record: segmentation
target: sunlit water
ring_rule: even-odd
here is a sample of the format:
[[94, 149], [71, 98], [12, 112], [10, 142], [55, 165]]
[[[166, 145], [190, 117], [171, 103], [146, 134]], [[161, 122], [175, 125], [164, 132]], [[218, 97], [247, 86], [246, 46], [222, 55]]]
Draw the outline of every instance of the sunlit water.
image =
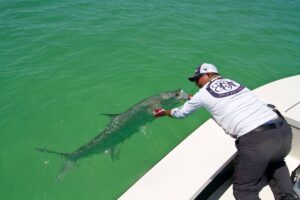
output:
[[233, 78], [252, 89], [275, 80], [300, 73], [300, 1], [210, 1], [161, 1], [155, 0], [150, 2], [118, 0], [102, 1], [0, 1], [0, 48], [0, 199], [12, 200], [21, 199], [71, 199], [86, 200], [101, 199], [108, 200], [117, 198], [125, 191], [140, 177], [209, 117], [208, 113], [202, 110], [183, 120], [163, 118], [147, 123], [136, 130], [129, 139], [118, 145], [118, 158], [112, 160], [109, 152], [91, 155], [78, 161], [74, 169], [65, 175], [61, 182], [56, 179], [65, 161], [62, 157], [35, 151], [35, 147], [44, 147], [63, 152], [71, 152], [92, 139], [110, 122], [109, 118], [98, 114], [103, 113], [121, 113], [143, 99], [163, 91], [173, 90], [181, 88], [192, 94], [197, 88], [186, 79], [200, 62], [216, 63], [222, 76]]

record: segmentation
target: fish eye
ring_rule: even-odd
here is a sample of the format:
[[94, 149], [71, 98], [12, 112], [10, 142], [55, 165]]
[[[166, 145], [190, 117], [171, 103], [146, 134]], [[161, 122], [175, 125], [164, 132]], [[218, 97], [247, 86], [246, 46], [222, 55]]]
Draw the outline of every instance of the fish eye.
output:
[[176, 93], [175, 96], [178, 97], [179, 95], [179, 93]]

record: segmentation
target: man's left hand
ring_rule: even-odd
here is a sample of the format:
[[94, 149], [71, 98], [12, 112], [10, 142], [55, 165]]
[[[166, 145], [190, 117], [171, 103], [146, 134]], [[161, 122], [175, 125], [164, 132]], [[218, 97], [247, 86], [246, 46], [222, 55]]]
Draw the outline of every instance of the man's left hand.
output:
[[162, 108], [157, 108], [159, 109], [155, 109], [153, 112], [154, 117], [156, 118], [161, 117], [166, 115], [166, 110]]

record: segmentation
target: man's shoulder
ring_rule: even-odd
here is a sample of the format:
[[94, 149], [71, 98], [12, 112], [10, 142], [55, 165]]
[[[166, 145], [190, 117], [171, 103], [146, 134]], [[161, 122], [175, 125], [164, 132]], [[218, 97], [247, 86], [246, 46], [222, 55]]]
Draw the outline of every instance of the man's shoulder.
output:
[[223, 98], [231, 96], [236, 95], [241, 92], [247, 90], [247, 88], [243, 85], [231, 79], [225, 78], [219, 78], [221, 79], [217, 79], [209, 83], [205, 88], [206, 91], [215, 98]]

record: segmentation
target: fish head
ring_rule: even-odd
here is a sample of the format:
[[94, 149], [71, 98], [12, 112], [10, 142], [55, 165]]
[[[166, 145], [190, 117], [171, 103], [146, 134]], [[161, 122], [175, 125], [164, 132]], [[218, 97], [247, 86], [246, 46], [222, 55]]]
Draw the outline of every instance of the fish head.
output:
[[189, 99], [189, 95], [181, 89], [178, 89], [178, 90], [167, 92], [162, 93], [161, 97], [163, 101], [164, 100], [177, 100], [175, 101], [187, 100]]

